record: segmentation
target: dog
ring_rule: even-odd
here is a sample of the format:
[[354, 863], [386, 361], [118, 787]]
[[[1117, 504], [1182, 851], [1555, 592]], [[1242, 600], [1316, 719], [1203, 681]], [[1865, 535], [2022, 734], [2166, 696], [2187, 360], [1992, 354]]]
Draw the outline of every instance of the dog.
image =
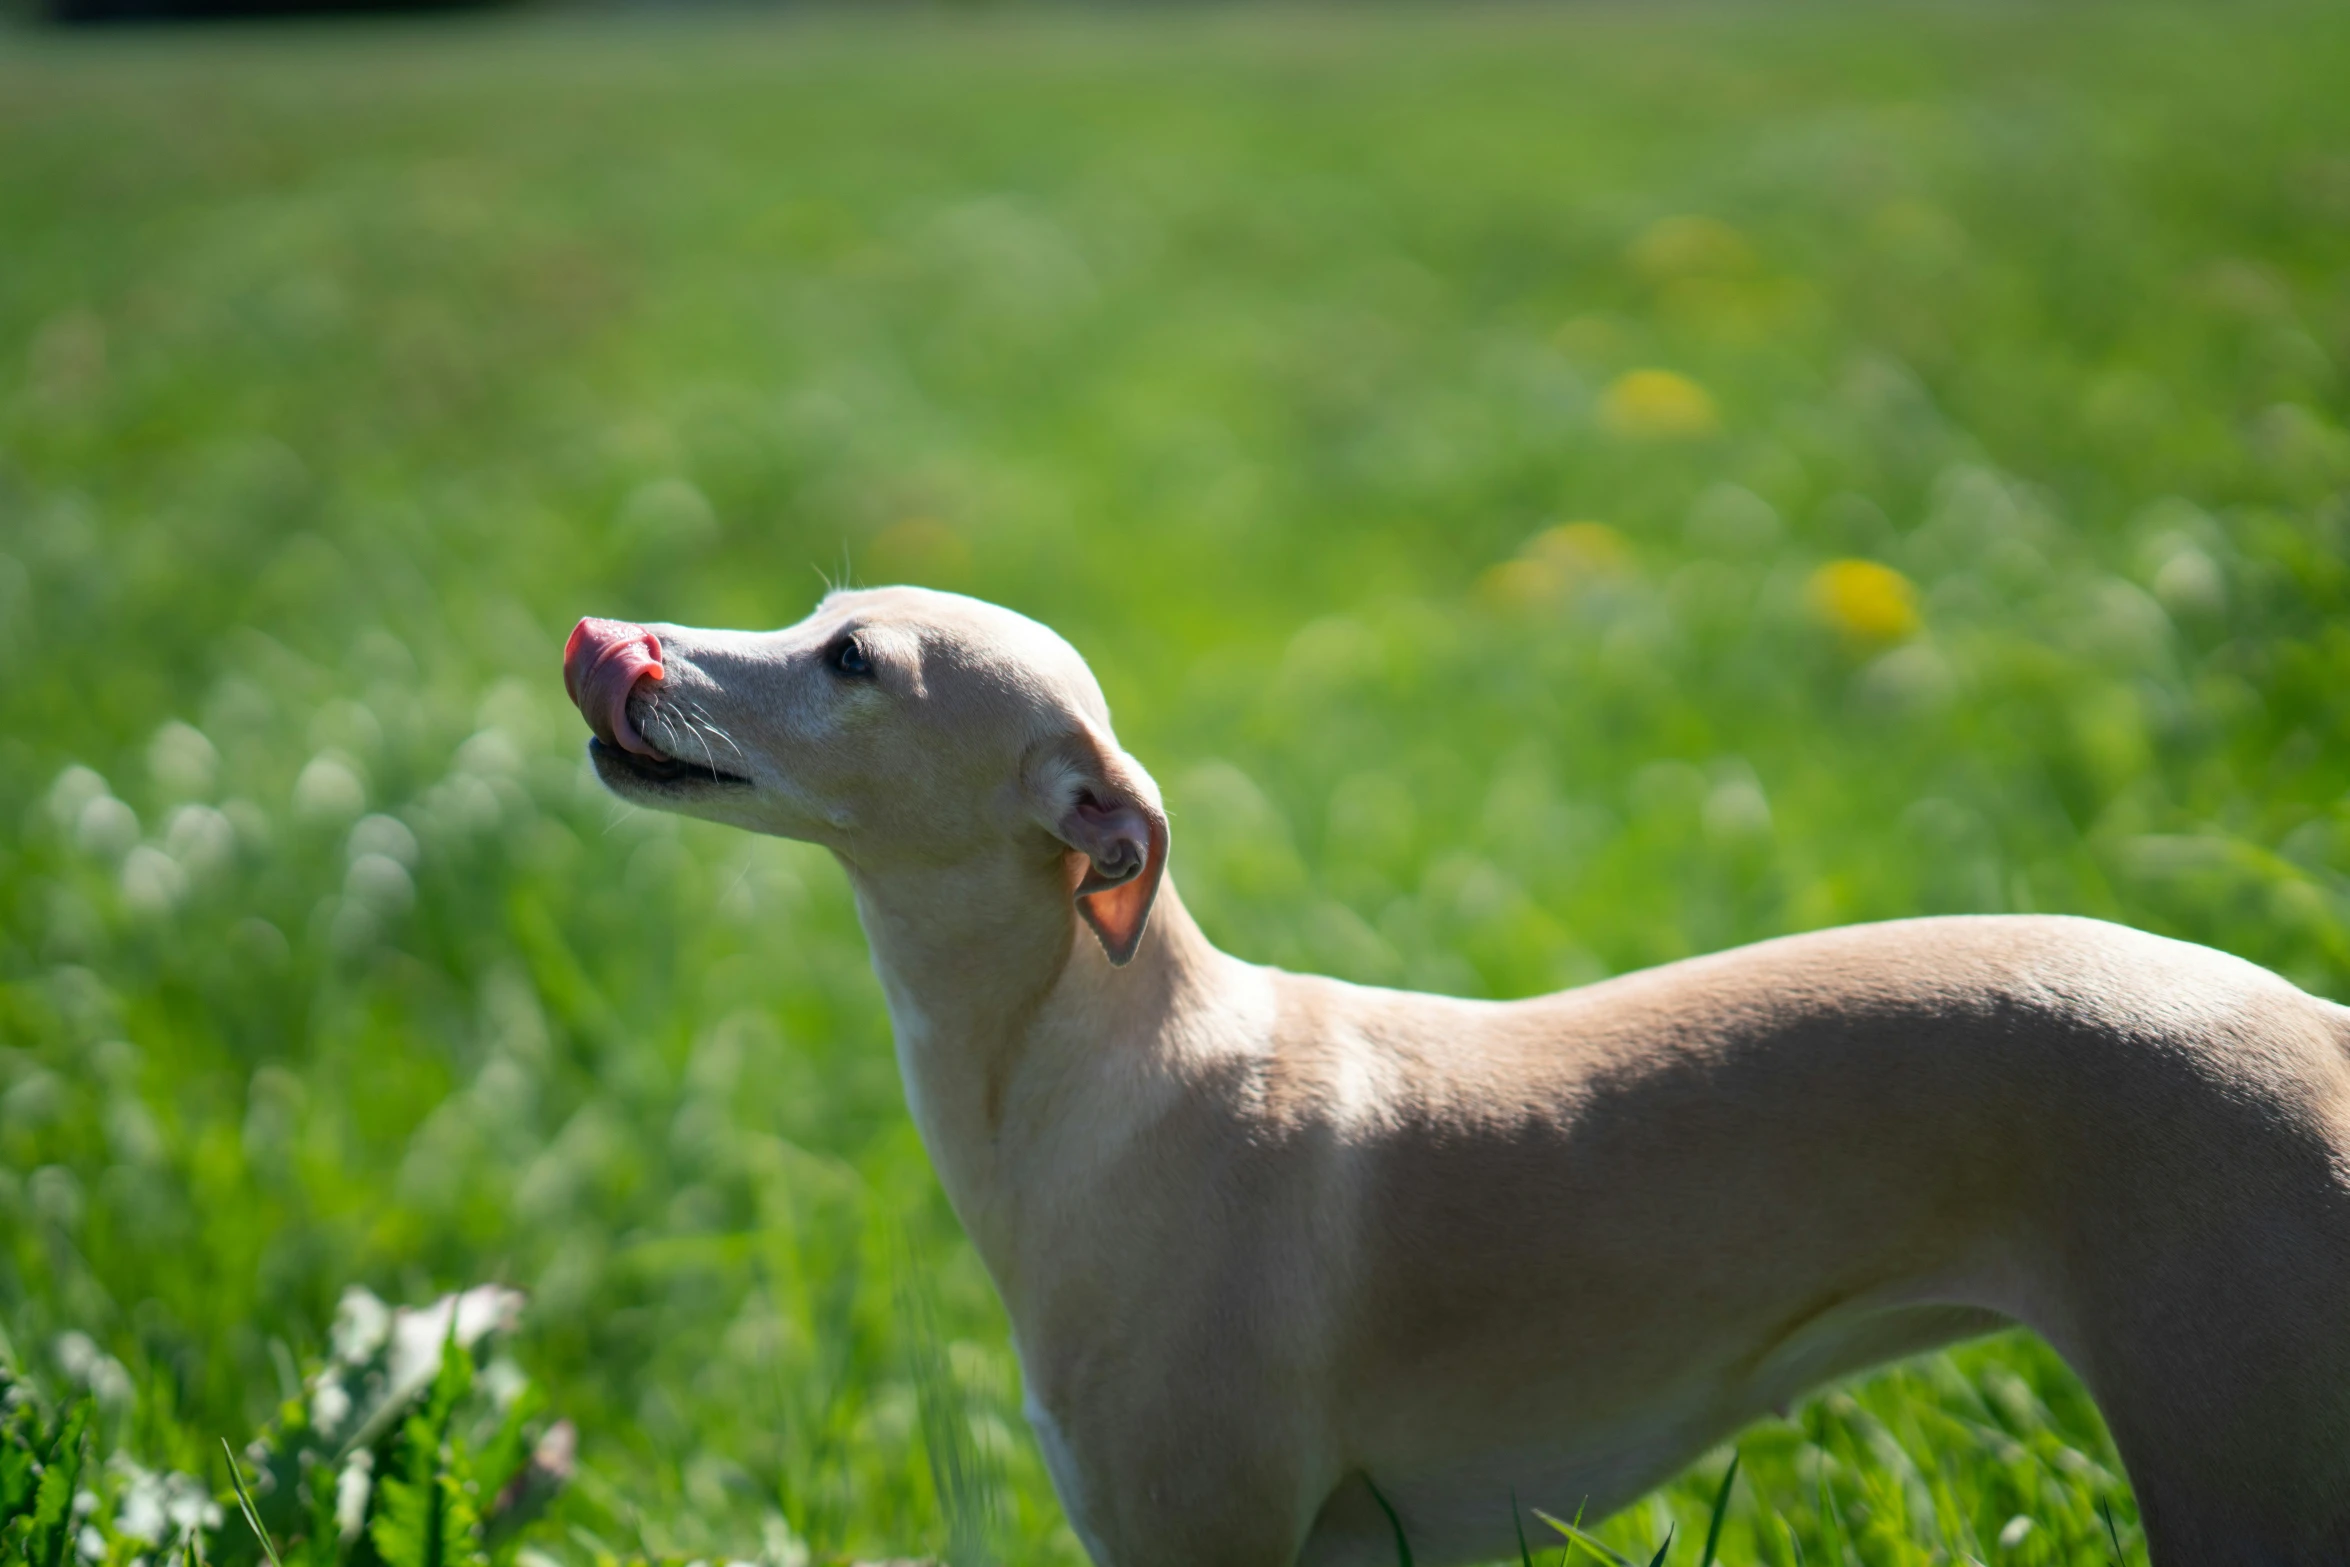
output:
[[760, 634], [582, 620], [564, 655], [597, 776], [624, 801], [825, 845], [847, 872], [889, 1010], [911, 1116], [1011, 1319], [1033, 1429], [1074, 1528], [1101, 1567], [1385, 1567], [1402, 1539], [1430, 1565], [1514, 1556], [1518, 1509], [1613, 1511], [1756, 1418], [1839, 1376], [2016, 1322], [2040, 1332], [2088, 1382], [2121, 1449], [2156, 1562], [2350, 1562], [2350, 1012], [2223, 953], [2081, 917], [1933, 917], [1794, 935], [1522, 1001], [1492, 1002], [1372, 988], [1245, 963], [1212, 946], [1176, 895], [1160, 791], [1117, 742], [1095, 677], [1067, 641], [1016, 612], [948, 593], [898, 587], [831, 594], [798, 625]]

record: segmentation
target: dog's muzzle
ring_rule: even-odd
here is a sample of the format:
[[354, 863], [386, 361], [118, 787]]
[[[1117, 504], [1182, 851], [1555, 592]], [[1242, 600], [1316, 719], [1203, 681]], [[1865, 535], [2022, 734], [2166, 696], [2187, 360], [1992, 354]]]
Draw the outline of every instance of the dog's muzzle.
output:
[[647, 757], [662, 758], [662, 754], [643, 738], [627, 713], [628, 696], [641, 679], [662, 680], [664, 673], [660, 643], [651, 631], [631, 623], [583, 617], [571, 633], [564, 651], [565, 690], [602, 742]]

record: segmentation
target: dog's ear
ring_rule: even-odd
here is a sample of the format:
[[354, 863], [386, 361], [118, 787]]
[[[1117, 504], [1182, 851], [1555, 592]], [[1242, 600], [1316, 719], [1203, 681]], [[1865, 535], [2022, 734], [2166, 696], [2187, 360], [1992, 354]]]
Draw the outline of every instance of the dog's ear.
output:
[[1085, 861], [1072, 889], [1076, 908], [1094, 932], [1114, 965], [1125, 965], [1138, 949], [1163, 874], [1168, 846], [1168, 827], [1155, 783], [1137, 763], [1087, 725], [1033, 747], [1023, 766], [1023, 779], [1035, 818], [1057, 839]]

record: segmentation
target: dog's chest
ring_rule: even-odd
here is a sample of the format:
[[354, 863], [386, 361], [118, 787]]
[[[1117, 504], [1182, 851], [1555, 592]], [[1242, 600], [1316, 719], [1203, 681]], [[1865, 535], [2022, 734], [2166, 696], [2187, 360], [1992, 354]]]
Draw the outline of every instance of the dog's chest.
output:
[[1023, 1370], [1023, 1413], [1035, 1436], [1056, 1491], [1076, 1533], [1093, 1561], [1100, 1562], [1108, 1560], [1098, 1532], [1089, 1520], [1089, 1502], [1084, 1489], [1082, 1474], [1060, 1425], [1038, 1399]]

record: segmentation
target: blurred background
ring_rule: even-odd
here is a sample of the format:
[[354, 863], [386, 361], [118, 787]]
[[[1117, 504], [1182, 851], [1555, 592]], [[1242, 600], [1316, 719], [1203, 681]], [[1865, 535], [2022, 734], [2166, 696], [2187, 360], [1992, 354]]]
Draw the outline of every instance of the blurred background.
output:
[[[995, 598], [1055, 625], [1088, 655], [1173, 814], [1173, 872], [1211, 937], [1246, 958], [1467, 995], [1520, 996], [1784, 931], [1938, 911], [2078, 911], [2223, 946], [2327, 995], [2350, 995], [2350, 94], [2350, 13], [2335, 5], [1872, 6], [1792, 3], [712, 12], [480, 9], [387, 20], [0, 32], [0, 1356], [22, 1432], [92, 1398], [78, 1552], [129, 1563], [196, 1531], [212, 1560], [252, 1560], [219, 1442], [251, 1439], [274, 1526], [319, 1564], [411, 1560], [383, 1495], [334, 1523], [332, 1473], [283, 1456], [332, 1423], [322, 1380], [401, 1343], [368, 1310], [490, 1282], [526, 1292], [470, 1398], [542, 1449], [562, 1416], [579, 1445], [553, 1509], [465, 1558], [1080, 1561], [1022, 1423], [1002, 1320], [904, 1118], [883, 1012], [841, 876], [821, 852], [623, 809], [593, 786], [558, 674], [563, 634], [582, 613], [759, 628], [798, 619], [831, 581], [924, 583]], [[1866, 1380], [1746, 1434], [1722, 1549], [1737, 1562], [2138, 1561], [2134, 1507], [2092, 1410], [2053, 1356], [2020, 1333]], [[1676, 1519], [1692, 1558], [1730, 1450], [1607, 1527], [1643, 1560]], [[447, 1492], [493, 1514], [504, 1476], [485, 1458]], [[162, 9], [162, 0], [56, 0], [61, 17]]]

